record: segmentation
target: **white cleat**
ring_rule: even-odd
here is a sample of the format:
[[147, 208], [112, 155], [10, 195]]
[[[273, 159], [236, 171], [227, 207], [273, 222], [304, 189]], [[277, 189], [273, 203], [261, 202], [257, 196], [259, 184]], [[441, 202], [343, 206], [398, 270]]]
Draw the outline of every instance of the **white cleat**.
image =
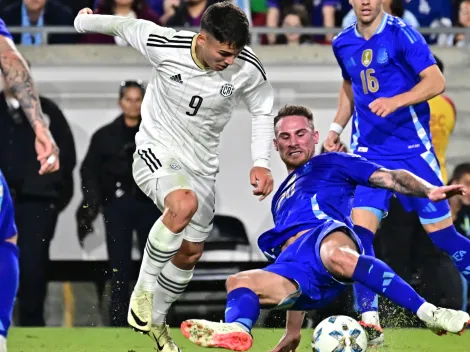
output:
[[7, 352], [6, 338], [4, 336], [0, 335], [0, 352]]
[[180, 348], [176, 344], [170, 335], [169, 326], [165, 324], [158, 325], [152, 325], [149, 335], [156, 344], [156, 351], [161, 352], [181, 352]]
[[441, 336], [449, 333], [461, 335], [463, 333], [470, 321], [470, 317], [468, 313], [461, 311], [443, 308], [436, 308], [430, 312], [431, 317], [429, 321], [425, 321], [426, 326], [437, 335]]
[[220, 323], [203, 320], [193, 319], [195, 320], [186, 320], [181, 325], [181, 331], [185, 337], [189, 339], [192, 342], [202, 347], [216, 347], [223, 348], [234, 351], [246, 351], [251, 348], [253, 341], [251, 334], [245, 330], [237, 323]]
[[128, 316], [128, 323], [135, 331], [140, 332], [146, 334], [151, 330], [152, 324], [153, 293], [149, 292], [139, 291], [134, 290], [131, 296], [129, 307]]

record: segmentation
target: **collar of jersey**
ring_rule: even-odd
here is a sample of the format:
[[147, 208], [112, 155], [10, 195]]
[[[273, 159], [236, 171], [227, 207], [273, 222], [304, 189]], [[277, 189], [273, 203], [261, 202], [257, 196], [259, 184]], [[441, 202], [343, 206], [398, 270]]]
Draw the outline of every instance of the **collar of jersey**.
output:
[[[387, 23], [387, 21], [390, 16], [386, 13], [384, 11], [384, 15], [381, 22], [374, 35], [381, 33], [384, 29]], [[362, 36], [357, 29], [357, 21], [356, 24], [354, 27], [355, 33], [357, 37], [359, 37], [363, 38]]]
[[209, 68], [204, 66], [199, 60], [196, 55], [196, 44], [199, 34], [195, 34], [192, 40], [191, 49], [191, 56], [194, 62], [198, 67], [199, 69], [204, 70], [209, 70]]

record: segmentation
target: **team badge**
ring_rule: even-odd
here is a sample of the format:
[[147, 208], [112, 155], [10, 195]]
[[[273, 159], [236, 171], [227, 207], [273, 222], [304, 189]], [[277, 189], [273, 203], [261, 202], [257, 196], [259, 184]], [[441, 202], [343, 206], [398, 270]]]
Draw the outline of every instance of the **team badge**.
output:
[[229, 97], [233, 94], [234, 88], [233, 84], [227, 83], [221, 87], [220, 94], [224, 97]]
[[378, 52], [377, 59], [377, 63], [382, 64], [384, 64], [388, 62], [388, 54], [386, 48], [382, 47], [381, 47]]
[[362, 62], [363, 66], [367, 67], [371, 64], [373, 56], [373, 52], [371, 49], [367, 49], [363, 51], [362, 56]]

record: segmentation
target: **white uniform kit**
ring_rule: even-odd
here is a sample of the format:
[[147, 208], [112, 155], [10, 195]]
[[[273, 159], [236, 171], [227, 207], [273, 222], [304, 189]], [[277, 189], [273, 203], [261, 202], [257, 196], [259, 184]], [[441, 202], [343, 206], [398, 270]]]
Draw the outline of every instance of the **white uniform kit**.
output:
[[192, 189], [198, 197], [199, 208], [182, 236], [190, 242], [204, 241], [211, 231], [215, 204], [215, 177], [219, 167], [218, 149], [221, 132], [230, 119], [236, 105], [243, 99], [252, 115], [252, 154], [254, 166], [270, 168], [270, 153], [273, 134], [273, 92], [262, 64], [250, 48], [245, 47], [232, 64], [222, 71], [206, 70], [196, 57], [195, 48], [198, 34], [188, 31], [179, 31], [159, 26], [149, 21], [102, 15], [77, 15], [74, 25], [78, 32], [98, 32], [122, 37], [133, 47], [141, 52], [153, 66], [152, 73], [141, 108], [142, 122], [136, 137], [137, 150], [134, 156], [133, 174], [137, 185], [163, 210], [164, 196], [177, 189]]

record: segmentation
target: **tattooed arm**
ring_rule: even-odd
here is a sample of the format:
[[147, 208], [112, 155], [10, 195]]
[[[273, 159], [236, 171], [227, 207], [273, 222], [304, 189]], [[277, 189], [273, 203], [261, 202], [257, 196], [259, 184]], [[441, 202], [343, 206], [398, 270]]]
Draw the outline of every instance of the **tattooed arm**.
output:
[[384, 168], [380, 168], [371, 175], [368, 182], [374, 187], [388, 189], [402, 194], [425, 198], [428, 198], [432, 201], [437, 201], [448, 198], [458, 194], [465, 194], [466, 190], [463, 185], [442, 186], [438, 187], [431, 184], [417, 176], [405, 170], [389, 170]]
[[0, 35], [0, 68], [4, 77], [9, 90], [10, 90], [18, 101], [36, 134], [36, 150], [38, 154], [38, 159], [41, 164], [40, 174], [59, 170], [58, 148], [50, 132], [46, 121], [44, 120], [39, 98], [36, 89], [35, 85], [25, 61], [21, 55], [17, 50], [12, 40], [4, 36]]
[[370, 184], [375, 187], [389, 189], [402, 194], [411, 195], [425, 198], [436, 187], [430, 184], [426, 181], [405, 170], [390, 170], [382, 168], [372, 174], [369, 179]]

